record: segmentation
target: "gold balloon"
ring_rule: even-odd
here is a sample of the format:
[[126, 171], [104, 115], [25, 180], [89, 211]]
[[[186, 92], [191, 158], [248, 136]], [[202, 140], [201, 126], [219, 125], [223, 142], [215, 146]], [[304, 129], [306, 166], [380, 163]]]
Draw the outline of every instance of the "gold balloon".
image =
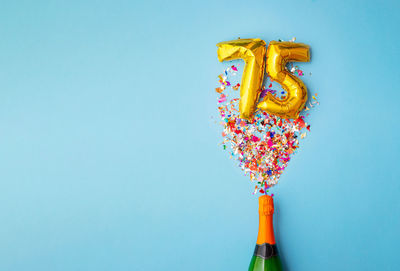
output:
[[218, 43], [218, 58], [221, 62], [226, 60], [243, 59], [245, 63], [241, 84], [240, 91], [239, 109], [241, 118], [251, 119], [254, 113], [263, 80], [265, 63], [266, 45], [265, 41], [258, 39], [240, 39]]
[[287, 93], [285, 98], [281, 99], [274, 97], [271, 93], [267, 93], [263, 101], [259, 103], [257, 107], [271, 114], [277, 115], [283, 118], [298, 118], [300, 112], [304, 107], [307, 100], [307, 88], [301, 80], [287, 71], [286, 66], [287, 62], [293, 61], [296, 62], [306, 62], [310, 61], [309, 45], [300, 43], [271, 41], [268, 47], [267, 54], [267, 72], [271, 79], [279, 83]]

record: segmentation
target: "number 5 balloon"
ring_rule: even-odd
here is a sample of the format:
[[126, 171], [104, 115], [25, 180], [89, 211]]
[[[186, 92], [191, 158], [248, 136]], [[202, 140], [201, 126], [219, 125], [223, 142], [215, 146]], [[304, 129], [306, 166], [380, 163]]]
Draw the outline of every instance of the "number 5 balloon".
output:
[[267, 72], [271, 79], [279, 83], [287, 93], [284, 99], [275, 98], [271, 93], [267, 93], [267, 94], [263, 101], [259, 103], [257, 107], [269, 113], [285, 118], [298, 118], [300, 112], [304, 107], [307, 100], [307, 89], [303, 82], [297, 77], [287, 71], [286, 66], [287, 62], [293, 61], [300, 62], [306, 62], [310, 61], [309, 46], [301, 43], [271, 41], [268, 47], [267, 54]]

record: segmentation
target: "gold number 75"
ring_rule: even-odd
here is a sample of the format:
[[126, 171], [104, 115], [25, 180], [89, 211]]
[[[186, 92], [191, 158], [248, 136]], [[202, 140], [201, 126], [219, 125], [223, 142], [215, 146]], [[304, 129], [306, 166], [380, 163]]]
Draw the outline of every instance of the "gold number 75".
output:
[[[303, 82], [297, 77], [287, 71], [286, 66], [287, 62], [308, 62], [310, 59], [309, 46], [301, 43], [271, 41], [266, 51], [266, 42], [260, 39], [239, 39], [231, 41], [218, 43], [218, 57], [220, 61], [239, 59], [243, 59], [245, 63], [242, 79], [240, 94], [239, 110], [241, 118], [251, 119], [257, 107], [271, 114], [277, 115], [283, 118], [297, 118], [300, 112], [304, 107], [307, 100], [307, 89]], [[268, 92], [264, 99], [256, 106], [259, 96], [263, 79], [265, 66], [268, 74], [272, 80], [278, 82], [287, 93], [282, 100], [274, 96]]]

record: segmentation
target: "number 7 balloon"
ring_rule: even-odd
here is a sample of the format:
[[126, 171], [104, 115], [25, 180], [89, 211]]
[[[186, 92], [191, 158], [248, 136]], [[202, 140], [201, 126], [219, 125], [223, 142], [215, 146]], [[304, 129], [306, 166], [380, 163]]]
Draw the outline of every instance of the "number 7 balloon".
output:
[[265, 66], [266, 42], [260, 39], [240, 39], [232, 41], [217, 43], [218, 51], [218, 57], [219, 61], [232, 60], [242, 58], [245, 63], [241, 84], [239, 108], [241, 118], [251, 119], [255, 110], [263, 79]]

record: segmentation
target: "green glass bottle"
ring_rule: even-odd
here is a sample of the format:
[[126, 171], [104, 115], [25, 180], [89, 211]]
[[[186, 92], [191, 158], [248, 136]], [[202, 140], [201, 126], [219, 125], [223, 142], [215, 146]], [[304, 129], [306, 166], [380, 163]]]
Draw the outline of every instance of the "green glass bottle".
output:
[[274, 236], [273, 221], [274, 206], [272, 197], [268, 195], [264, 195], [259, 197], [259, 225], [257, 241], [255, 250], [249, 267], [249, 271], [282, 271], [282, 267], [280, 259], [278, 253]]

